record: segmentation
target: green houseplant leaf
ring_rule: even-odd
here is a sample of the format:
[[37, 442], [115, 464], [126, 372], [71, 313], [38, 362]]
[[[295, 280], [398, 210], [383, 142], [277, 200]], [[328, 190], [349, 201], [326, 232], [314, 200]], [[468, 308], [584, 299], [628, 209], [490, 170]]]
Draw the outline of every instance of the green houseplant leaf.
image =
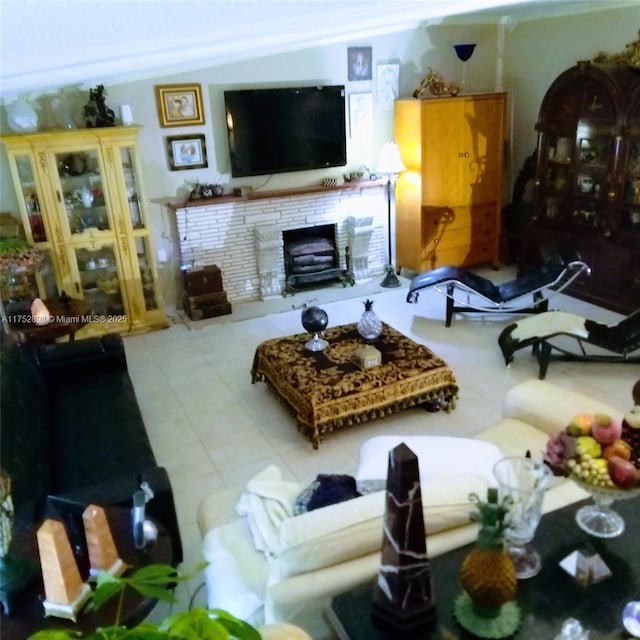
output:
[[[120, 606], [113, 626], [100, 628], [84, 636], [79, 631], [53, 629], [41, 630], [31, 636], [31, 640], [72, 640], [80, 638], [87, 640], [260, 640], [260, 635], [254, 627], [222, 610], [211, 610], [200, 608], [174, 614], [168, 617], [158, 625], [144, 622], [132, 628], [126, 628], [120, 624]], [[126, 577], [113, 576], [105, 572], [99, 572], [92, 598], [91, 606], [98, 609], [113, 597], [122, 598], [127, 587], [133, 589], [144, 596], [175, 603], [172, 591], [176, 584], [187, 581], [206, 567], [207, 563], [200, 563], [190, 574], [183, 574], [170, 565], [158, 564], [148, 565], [136, 570]]]
[[166, 619], [159, 627], [168, 631], [168, 637], [183, 640], [260, 640], [260, 635], [253, 627], [221, 610], [195, 609], [187, 612], [178, 613]]

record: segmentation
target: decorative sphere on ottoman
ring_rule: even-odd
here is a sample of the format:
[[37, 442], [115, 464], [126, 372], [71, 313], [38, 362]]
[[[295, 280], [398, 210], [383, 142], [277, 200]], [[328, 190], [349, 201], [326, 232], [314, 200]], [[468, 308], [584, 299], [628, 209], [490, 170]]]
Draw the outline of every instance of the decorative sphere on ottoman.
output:
[[326, 348], [329, 343], [325, 340], [321, 338], [319, 334], [328, 326], [328, 315], [324, 310], [316, 306], [304, 306], [301, 316], [301, 322], [306, 331], [313, 334], [313, 338], [305, 344], [305, 348], [311, 351], [320, 351]]

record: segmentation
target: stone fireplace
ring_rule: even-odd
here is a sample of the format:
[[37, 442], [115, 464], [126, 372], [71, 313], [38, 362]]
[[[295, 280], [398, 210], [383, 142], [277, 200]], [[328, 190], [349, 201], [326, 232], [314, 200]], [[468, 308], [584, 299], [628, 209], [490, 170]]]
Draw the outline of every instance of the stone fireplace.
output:
[[282, 231], [285, 275], [285, 285], [283, 294], [294, 293], [299, 287], [327, 281], [339, 281], [346, 285], [347, 283], [354, 284], [354, 279], [350, 269], [349, 246], [345, 246], [345, 269], [341, 268], [340, 254], [337, 242], [336, 223], [298, 228]]
[[215, 264], [220, 268], [226, 292], [230, 301], [267, 299], [282, 296], [286, 286], [285, 255], [283, 232], [295, 229], [312, 228], [329, 225], [334, 229], [338, 260], [337, 269], [346, 270], [348, 249], [351, 271], [358, 282], [382, 273], [386, 262], [387, 205], [383, 182], [376, 182], [332, 188], [305, 189], [291, 192], [255, 193], [247, 198], [224, 197], [205, 201], [194, 201], [175, 208], [181, 263], [188, 266]]

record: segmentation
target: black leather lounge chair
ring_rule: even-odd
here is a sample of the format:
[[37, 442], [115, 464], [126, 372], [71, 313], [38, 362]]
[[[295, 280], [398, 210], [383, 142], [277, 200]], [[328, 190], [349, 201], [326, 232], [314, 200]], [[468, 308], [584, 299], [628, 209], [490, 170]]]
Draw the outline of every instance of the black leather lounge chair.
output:
[[575, 280], [581, 273], [590, 274], [590, 269], [575, 252], [562, 254], [556, 247], [545, 246], [542, 250], [543, 266], [525, 273], [513, 280], [497, 285], [484, 277], [462, 268], [451, 266], [442, 266], [419, 275], [411, 281], [407, 297], [408, 304], [417, 302], [420, 289], [431, 288], [446, 296], [446, 326], [450, 327], [454, 312], [474, 313], [539, 313], [547, 311], [549, 298], [560, 292]]
[[560, 359], [574, 361], [640, 363], [640, 308], [615, 325], [608, 325], [590, 320], [577, 315], [559, 311], [552, 311], [519, 321], [508, 326], [501, 332], [498, 342], [507, 366], [511, 364], [514, 352], [530, 345], [539, 365], [539, 378], [544, 380], [551, 358], [556, 357]]

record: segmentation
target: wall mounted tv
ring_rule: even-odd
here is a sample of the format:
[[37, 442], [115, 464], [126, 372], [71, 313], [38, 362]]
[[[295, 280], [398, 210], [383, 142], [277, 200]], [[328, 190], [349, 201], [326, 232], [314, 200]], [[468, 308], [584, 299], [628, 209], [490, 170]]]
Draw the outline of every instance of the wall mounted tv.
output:
[[346, 165], [345, 86], [334, 85], [224, 91], [232, 177], [240, 177], [306, 170]]

